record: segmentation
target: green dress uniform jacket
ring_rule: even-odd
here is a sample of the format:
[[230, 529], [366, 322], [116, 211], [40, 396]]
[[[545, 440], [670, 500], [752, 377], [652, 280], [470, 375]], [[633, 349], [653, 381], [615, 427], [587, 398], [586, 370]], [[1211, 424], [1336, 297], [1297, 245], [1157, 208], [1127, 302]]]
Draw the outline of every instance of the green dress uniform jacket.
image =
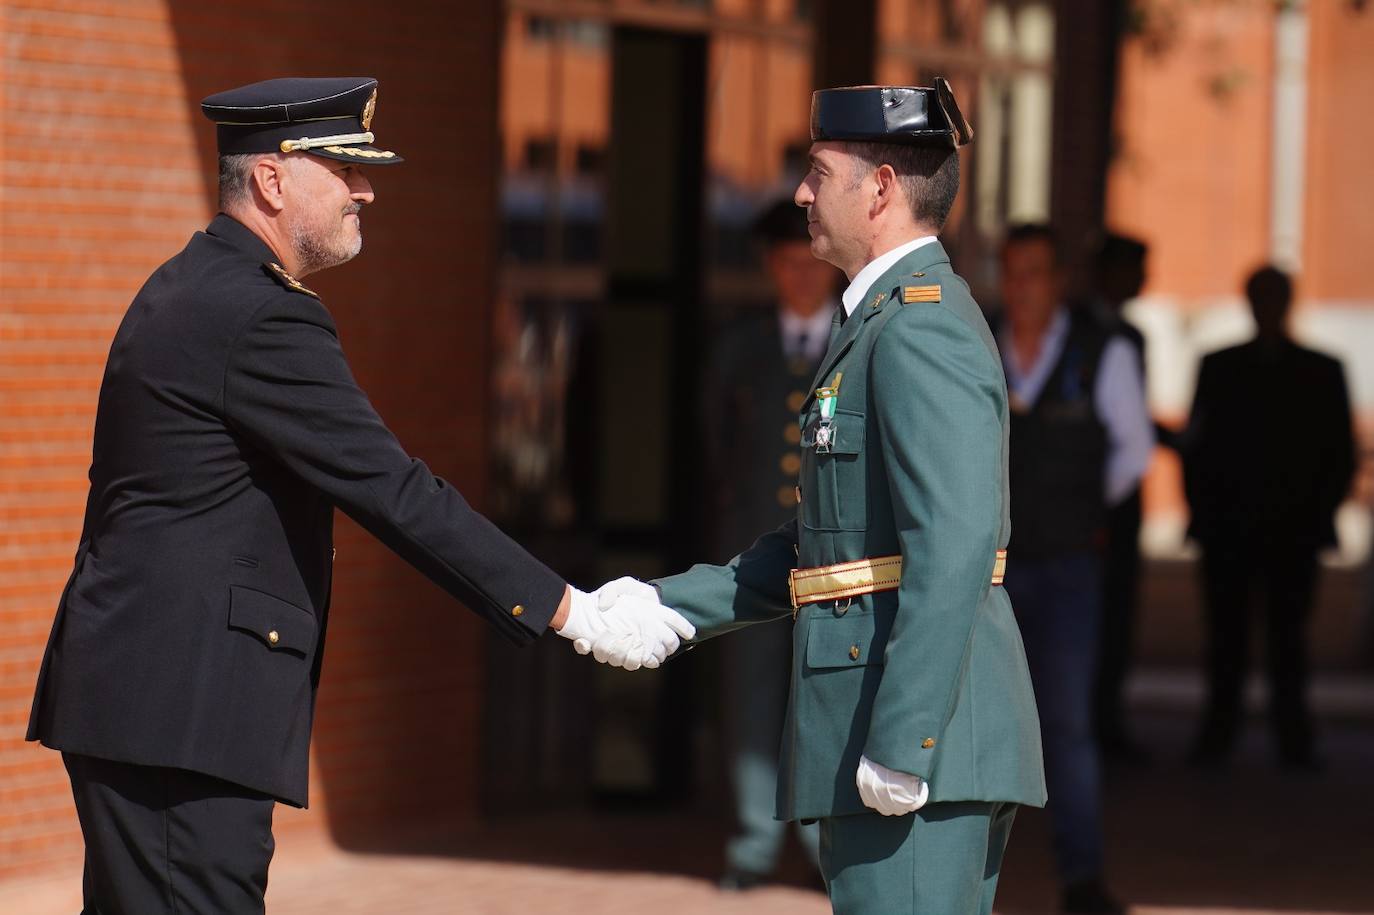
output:
[[810, 819], [867, 812], [854, 785], [859, 756], [929, 781], [930, 802], [985, 801], [1042, 806], [1046, 799], [1038, 718], [1019, 631], [1003, 588], [991, 585], [996, 552], [1009, 540], [1007, 467], [1008, 425], [1007, 389], [994, 339], [967, 286], [952, 270], [943, 248], [933, 241], [903, 257], [871, 286], [853, 313], [837, 328], [812, 388], [840, 379], [829, 450], [815, 447], [822, 410], [814, 391], [804, 401], [799, 418], [803, 451], [798, 516], [723, 566], [702, 565], [656, 582], [663, 602], [688, 616], [702, 639], [791, 613], [789, 570], [899, 554], [903, 562], [898, 587], [846, 600], [803, 605], [796, 616], [793, 637], [794, 662], [778, 789], [778, 817]]

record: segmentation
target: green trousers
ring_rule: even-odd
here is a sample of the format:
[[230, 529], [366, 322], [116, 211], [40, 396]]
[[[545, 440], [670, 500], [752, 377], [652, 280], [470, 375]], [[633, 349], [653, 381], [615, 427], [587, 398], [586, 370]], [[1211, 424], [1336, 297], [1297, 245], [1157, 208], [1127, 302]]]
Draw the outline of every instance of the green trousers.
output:
[[991, 915], [1000, 869], [1016, 810], [1015, 804], [977, 802], [934, 803], [911, 815], [890, 818], [874, 813], [821, 819], [820, 864], [835, 915]]

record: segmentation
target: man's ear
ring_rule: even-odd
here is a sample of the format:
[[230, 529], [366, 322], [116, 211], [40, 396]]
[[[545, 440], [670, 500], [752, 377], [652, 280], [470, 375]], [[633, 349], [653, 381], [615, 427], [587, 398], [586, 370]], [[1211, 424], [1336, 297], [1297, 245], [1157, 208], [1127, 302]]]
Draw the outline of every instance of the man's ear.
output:
[[876, 192], [870, 207], [870, 216], [877, 216], [893, 203], [899, 192], [899, 184], [895, 171], [891, 165], [884, 163], [879, 166], [874, 173]]
[[279, 212], [285, 208], [283, 185], [287, 179], [286, 172], [286, 162], [276, 156], [265, 156], [254, 164], [251, 174], [251, 183], [259, 200], [272, 211]]

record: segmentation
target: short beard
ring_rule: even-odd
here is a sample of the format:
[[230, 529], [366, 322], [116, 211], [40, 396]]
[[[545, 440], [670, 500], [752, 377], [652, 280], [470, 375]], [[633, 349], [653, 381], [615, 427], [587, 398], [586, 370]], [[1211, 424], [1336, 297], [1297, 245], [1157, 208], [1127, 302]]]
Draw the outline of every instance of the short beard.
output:
[[[290, 242], [297, 261], [299, 275], [303, 276], [346, 263], [360, 252], [362, 245], [361, 223], [359, 218], [357, 235], [350, 239], [339, 238], [341, 233], [329, 233], [316, 226], [299, 221], [292, 223], [290, 227]], [[354, 203], [345, 213], [358, 213], [362, 205]]]

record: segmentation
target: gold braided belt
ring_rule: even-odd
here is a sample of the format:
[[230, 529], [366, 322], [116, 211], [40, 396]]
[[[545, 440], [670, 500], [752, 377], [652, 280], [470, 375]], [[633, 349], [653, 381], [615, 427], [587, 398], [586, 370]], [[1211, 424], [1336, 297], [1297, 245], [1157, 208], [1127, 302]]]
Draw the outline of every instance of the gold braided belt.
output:
[[[789, 588], [793, 610], [807, 604], [852, 597], [897, 589], [901, 580], [902, 560], [900, 555], [868, 558], [825, 566], [791, 570], [789, 577]], [[991, 580], [993, 586], [1003, 585], [1007, 559], [1007, 550], [997, 550]]]

